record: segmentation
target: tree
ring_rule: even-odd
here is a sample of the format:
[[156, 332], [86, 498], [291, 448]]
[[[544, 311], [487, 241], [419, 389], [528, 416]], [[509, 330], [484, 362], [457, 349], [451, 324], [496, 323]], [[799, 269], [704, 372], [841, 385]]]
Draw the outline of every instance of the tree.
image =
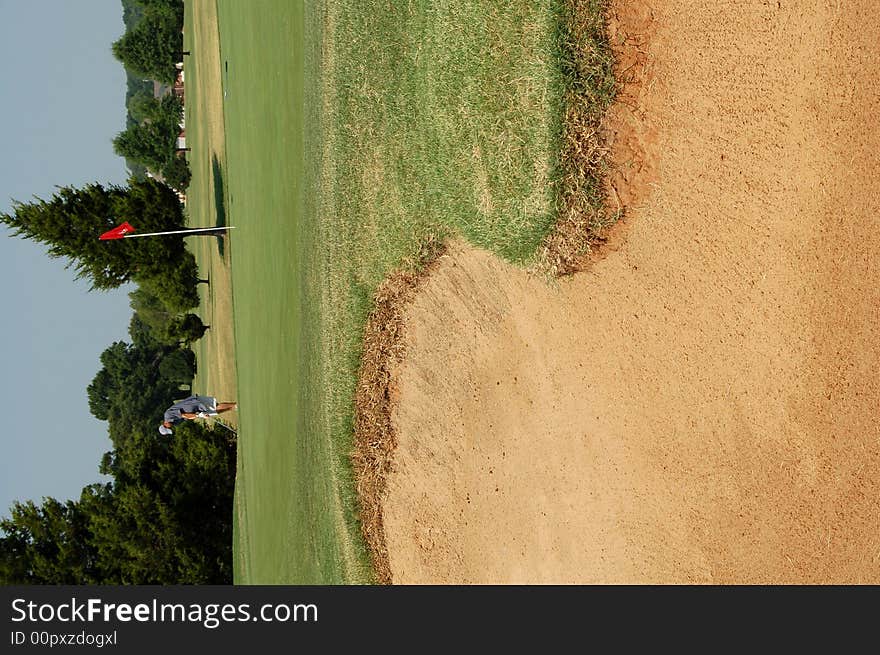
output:
[[176, 319], [176, 313], [169, 310], [159, 297], [149, 291], [146, 287], [141, 286], [129, 294], [131, 307], [134, 311], [129, 328], [129, 333], [135, 346], [158, 342], [165, 345], [177, 345], [180, 340], [174, 329], [174, 323]]
[[181, 149], [176, 147], [180, 126], [165, 127], [162, 123], [146, 121], [142, 123], [130, 125], [113, 139], [113, 146], [116, 153], [127, 160], [137, 162], [151, 170], [162, 175], [166, 184], [176, 190], [183, 192], [189, 185], [191, 178], [191, 172], [185, 157], [181, 156]]
[[103, 351], [99, 358], [102, 366], [87, 388], [90, 412], [100, 420], [108, 420], [112, 418], [122, 418], [133, 410], [137, 410], [137, 405], [131, 406], [133, 388], [138, 387], [143, 391], [139, 398], [149, 398], [148, 388], [153, 386], [156, 375], [150, 372], [148, 363], [152, 356], [160, 355], [160, 351], [154, 353], [120, 341], [114, 343]]
[[168, 84], [172, 84], [176, 76], [176, 62], [180, 59], [178, 54], [182, 49], [182, 35], [179, 22], [173, 10], [148, 6], [141, 20], [112, 45], [113, 54], [125, 67], [134, 72]]
[[13, 214], [0, 214], [0, 221], [13, 230], [13, 234], [45, 244], [51, 258], [68, 258], [68, 265], [73, 265], [79, 278], [91, 278], [93, 288], [105, 289], [114, 288], [130, 280], [132, 271], [129, 251], [126, 247], [104, 248], [97, 238], [103, 231], [110, 229], [118, 222], [118, 206], [125, 190], [116, 186], [104, 187], [99, 184], [93, 184], [81, 189], [63, 186], [49, 202], [38, 198], [33, 203], [13, 202]]
[[134, 94], [128, 103], [129, 113], [136, 122], [148, 121], [158, 125], [164, 129], [169, 130], [173, 129], [179, 131], [179, 126], [182, 122], [184, 109], [181, 99], [173, 94], [168, 94], [158, 98], [154, 97], [151, 89], [143, 90]]
[[[134, 279], [142, 285], [146, 282], [152, 283], [154, 278], [171, 278], [166, 283], [189, 289], [177, 289], [176, 298], [186, 298], [181, 306], [173, 308], [177, 311], [182, 311], [198, 304], [198, 296], [195, 286], [197, 275], [197, 266], [191, 253], [186, 250], [184, 239], [178, 235], [137, 239], [121, 239], [125, 242], [138, 242], [135, 248], [138, 254]], [[141, 232], [156, 232], [182, 229], [184, 223], [183, 210], [176, 193], [166, 185], [151, 179], [140, 182], [132, 182], [128, 192], [120, 201], [120, 216], [132, 217], [134, 226]]]
[[180, 154], [180, 149], [176, 147], [183, 115], [183, 103], [177, 96], [167, 95], [159, 99], [154, 98], [151, 93], [142, 92], [134, 95], [128, 105], [130, 115], [137, 119], [114, 138], [113, 144], [115, 152], [128, 160], [139, 162], [153, 171], [162, 174], [167, 185], [179, 191], [184, 191], [190, 183], [191, 174], [187, 162]]
[[0, 521], [0, 584], [229, 584], [232, 580], [232, 507], [235, 473], [235, 442], [223, 433], [190, 421], [178, 426], [172, 439], [146, 438], [142, 433], [132, 436], [129, 447], [105, 454], [101, 470], [114, 476], [114, 483], [85, 486], [79, 500], [63, 503], [48, 497], [40, 507], [32, 502], [14, 504], [10, 518]]
[[95, 376], [87, 388], [87, 393], [89, 409], [93, 416], [100, 420], [108, 420], [112, 407], [112, 395], [114, 388], [114, 381], [109, 372], [105, 369], [101, 369]]
[[184, 8], [183, 0], [137, 0], [147, 11], [163, 11], [170, 12], [181, 27], [183, 26]]
[[100, 576], [97, 570], [97, 553], [92, 545], [88, 517], [75, 502], [69, 501], [63, 504], [53, 498], [46, 498], [42, 506], [37, 506], [31, 500], [24, 503], [16, 502], [12, 507], [11, 518], [0, 521], [0, 528], [5, 534], [0, 540], [0, 582], [7, 584], [87, 584], [96, 582]]
[[154, 179], [132, 181], [129, 188], [93, 184], [80, 189], [64, 186], [48, 201], [40, 199], [30, 203], [13, 202], [13, 214], [0, 214], [0, 222], [8, 226], [15, 235], [47, 245], [50, 257], [67, 259], [79, 278], [89, 279], [93, 289], [111, 289], [131, 280], [158, 275], [186, 275], [167, 284], [192, 287], [188, 294], [182, 289], [176, 289], [176, 299], [197, 297], [195, 286], [194, 259], [186, 249], [182, 238], [130, 239], [99, 241], [99, 236], [125, 220], [133, 221], [137, 230], [145, 232], [177, 230], [183, 227], [184, 219], [181, 205], [174, 191]]
[[113, 146], [115, 153], [124, 158], [140, 162], [153, 171], [160, 172], [173, 155], [176, 138], [176, 133], [168, 133], [162, 130], [160, 126], [152, 123], [143, 123], [127, 127], [113, 139]]
[[171, 331], [182, 341], [187, 344], [191, 343], [203, 337], [209, 326], [204, 325], [200, 317], [194, 314], [187, 313], [180, 319], [176, 319], [172, 324]]
[[159, 172], [171, 165], [176, 155], [176, 142], [183, 116], [183, 106], [179, 98], [170, 94], [160, 99], [153, 98], [151, 94], [137, 93], [128, 105], [131, 115], [137, 117], [137, 121], [130, 124], [113, 139], [114, 151], [121, 156], [141, 163], [154, 171]]
[[[177, 389], [178, 382], [168, 380], [161, 375], [160, 368], [163, 358], [179, 348], [157, 343], [139, 346], [120, 341], [110, 345], [100, 355], [101, 368], [87, 388], [89, 409], [96, 418], [116, 422], [115, 428], [111, 424], [111, 433], [118, 427], [123, 438], [145, 416], [151, 416]], [[117, 447], [122, 445], [113, 440]]]
[[171, 352], [163, 357], [159, 365], [159, 374], [165, 380], [177, 385], [184, 383], [188, 384], [191, 383], [196, 371], [196, 366], [194, 353], [190, 350], [186, 349], [179, 349]]
[[162, 330], [162, 334], [157, 334], [153, 327], [144, 320], [141, 315], [136, 312], [133, 313], [129, 323], [129, 334], [134, 345], [138, 347], [149, 348], [154, 348], [164, 345], [176, 345], [178, 341], [166, 334], [169, 323], [160, 323], [158, 327]]
[[197, 289], [198, 277], [198, 269], [194, 258], [188, 251], [183, 255], [170, 261], [157, 260], [150, 269], [146, 269], [141, 281], [141, 287], [158, 298], [170, 313], [177, 314], [198, 306], [199, 302], [199, 297]]
[[80, 505], [88, 516], [98, 571], [111, 583], [140, 584], [228, 584], [232, 579], [232, 504], [235, 474], [235, 443], [223, 432], [213, 430], [203, 424], [188, 421], [176, 427], [173, 439], [131, 439], [138, 447], [105, 455], [105, 470], [116, 476], [112, 488], [95, 485], [85, 490]]
[[191, 178], [191, 172], [185, 157], [181, 156], [172, 156], [161, 171], [167, 184], [177, 190], [183, 192], [189, 185]]

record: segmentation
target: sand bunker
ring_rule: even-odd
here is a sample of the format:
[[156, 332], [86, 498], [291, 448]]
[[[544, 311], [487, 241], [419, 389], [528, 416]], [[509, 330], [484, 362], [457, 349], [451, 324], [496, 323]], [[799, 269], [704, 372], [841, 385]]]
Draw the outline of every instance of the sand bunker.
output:
[[391, 571], [394, 583], [735, 583], [880, 582], [880, 357], [878, 317], [880, 306], [880, 14], [871, 0], [799, 1], [642, 0], [616, 3], [610, 30], [641, 71], [615, 111], [618, 194], [631, 204], [625, 232], [593, 269], [552, 285], [461, 243], [451, 246], [406, 312], [407, 357], [393, 372], [399, 400], [393, 416], [399, 441], [383, 507]]

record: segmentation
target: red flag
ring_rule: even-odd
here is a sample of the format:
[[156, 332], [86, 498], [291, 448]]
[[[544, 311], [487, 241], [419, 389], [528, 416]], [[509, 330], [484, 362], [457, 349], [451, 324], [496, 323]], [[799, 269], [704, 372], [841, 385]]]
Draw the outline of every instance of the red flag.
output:
[[124, 222], [115, 228], [102, 234], [99, 238], [101, 240], [109, 240], [122, 238], [129, 233], [135, 232], [135, 229], [128, 222]]

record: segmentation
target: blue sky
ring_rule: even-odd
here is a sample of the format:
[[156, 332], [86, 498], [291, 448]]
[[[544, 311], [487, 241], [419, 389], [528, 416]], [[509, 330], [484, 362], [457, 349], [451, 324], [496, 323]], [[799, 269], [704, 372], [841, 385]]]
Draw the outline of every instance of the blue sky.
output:
[[[115, 340], [128, 340], [127, 327], [131, 315], [127, 295], [130, 288], [108, 292], [88, 292], [88, 283], [76, 281], [63, 260], [50, 260], [41, 245], [13, 237], [0, 225], [0, 298], [4, 307], [0, 324], [0, 386], [4, 415], [1, 435], [3, 472], [0, 482], [0, 515], [8, 516], [12, 501], [53, 496], [61, 500], [78, 497], [83, 486], [102, 479], [97, 470], [101, 455], [111, 448], [106, 424], [91, 417], [85, 389], [99, 368], [99, 354]], [[125, 127], [125, 73], [111, 53], [111, 44], [124, 33], [120, 0], [0, 0], [0, 202], [0, 212], [10, 212], [12, 198], [26, 202], [36, 195], [48, 199], [59, 185], [81, 186], [91, 182], [124, 184], [128, 176], [122, 159], [113, 154], [111, 139]]]

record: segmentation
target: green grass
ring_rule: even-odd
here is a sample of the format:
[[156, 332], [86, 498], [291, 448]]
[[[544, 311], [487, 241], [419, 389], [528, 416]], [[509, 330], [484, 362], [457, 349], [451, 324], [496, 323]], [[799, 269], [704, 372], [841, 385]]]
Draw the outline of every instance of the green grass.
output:
[[562, 113], [563, 80], [556, 59], [557, 2], [497, 2], [463, 0], [452, 3], [331, 2], [333, 61], [326, 62], [325, 79], [329, 81], [329, 120], [333, 133], [330, 184], [335, 209], [325, 227], [329, 239], [336, 241], [344, 252], [356, 254], [358, 266], [351, 268], [358, 281], [371, 289], [429, 234], [459, 234], [514, 261], [528, 261], [555, 220], [553, 186]]
[[320, 351], [320, 287], [307, 273], [314, 265], [316, 212], [310, 205], [317, 177], [306, 156], [312, 125], [305, 114], [306, 106], [317, 98], [305, 85], [306, 51], [318, 43], [315, 32], [305, 29], [306, 17], [302, 4], [280, 1], [259, 3], [218, 2], [225, 101], [226, 162], [225, 177], [226, 216], [236, 230], [231, 242], [240, 418], [239, 474], [236, 491], [240, 507], [236, 559], [237, 582], [327, 584], [369, 580], [369, 568], [354, 525], [345, 519], [341, 492], [347, 483], [333, 466], [332, 447], [324, 423]]
[[[213, 167], [194, 165], [192, 194], [211, 209], [202, 220], [221, 215], [236, 228], [228, 244], [232, 270], [240, 431], [236, 507], [236, 583], [359, 583], [373, 580], [358, 524], [357, 506], [348, 456], [352, 444], [353, 400], [364, 326], [374, 289], [392, 269], [413, 266], [424, 241], [457, 235], [513, 261], [528, 264], [554, 224], [570, 176], [564, 155], [563, 118], [578, 74], [565, 60], [565, 7], [562, 0], [404, 2], [328, 0], [318, 4], [268, 0], [257, 3], [217, 0], [224, 99], [225, 152]], [[187, 72], [187, 116], [190, 123], [190, 78]]]

